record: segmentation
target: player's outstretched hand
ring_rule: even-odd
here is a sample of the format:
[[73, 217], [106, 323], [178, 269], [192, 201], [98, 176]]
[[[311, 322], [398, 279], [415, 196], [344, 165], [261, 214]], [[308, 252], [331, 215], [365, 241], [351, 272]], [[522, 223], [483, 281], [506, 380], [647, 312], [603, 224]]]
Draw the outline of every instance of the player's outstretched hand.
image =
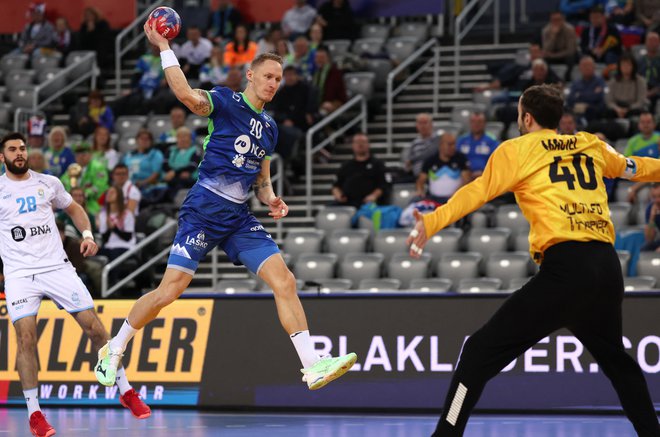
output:
[[86, 238], [82, 241], [80, 249], [81, 253], [84, 257], [93, 256], [98, 252], [98, 247], [95, 241], [90, 238]]
[[269, 216], [273, 217], [273, 219], [277, 220], [282, 218], [288, 215], [289, 208], [288, 208], [287, 204], [283, 201], [281, 197], [278, 196], [273, 198], [269, 201], [268, 206], [270, 211]]
[[143, 26], [145, 35], [150, 43], [155, 46], [161, 48], [165, 46], [169, 47], [169, 43], [167, 39], [158, 33], [155, 29], [151, 27], [148, 20]]
[[424, 247], [427, 242], [426, 230], [424, 224], [422, 214], [416, 209], [412, 212], [416, 222], [414, 229], [411, 231], [409, 236], [406, 241], [406, 245], [410, 246], [410, 256], [413, 258], [420, 258]]

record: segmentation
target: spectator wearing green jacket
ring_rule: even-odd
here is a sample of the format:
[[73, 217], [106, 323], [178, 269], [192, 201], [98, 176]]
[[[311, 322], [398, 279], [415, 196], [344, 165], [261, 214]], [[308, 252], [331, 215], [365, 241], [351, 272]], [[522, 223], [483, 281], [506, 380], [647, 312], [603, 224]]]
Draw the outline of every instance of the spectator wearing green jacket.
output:
[[74, 145], [73, 150], [75, 154], [75, 158], [80, 170], [78, 175], [76, 170], [77, 166], [73, 165], [69, 166], [66, 173], [60, 178], [66, 189], [70, 191], [72, 187], [77, 186], [82, 187], [84, 191], [87, 204], [87, 211], [95, 216], [100, 211], [99, 198], [108, 189], [108, 172], [105, 164], [97, 159], [93, 158], [91, 144], [84, 142]]

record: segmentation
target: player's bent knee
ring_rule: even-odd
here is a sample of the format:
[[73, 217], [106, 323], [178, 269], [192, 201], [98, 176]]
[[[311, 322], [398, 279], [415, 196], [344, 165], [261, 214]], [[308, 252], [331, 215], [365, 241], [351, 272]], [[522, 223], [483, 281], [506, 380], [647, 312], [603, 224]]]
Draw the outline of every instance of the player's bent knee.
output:
[[297, 293], [296, 286], [296, 281], [295, 277], [292, 272], [288, 270], [277, 280], [273, 290], [274, 294], [283, 297], [289, 297]]

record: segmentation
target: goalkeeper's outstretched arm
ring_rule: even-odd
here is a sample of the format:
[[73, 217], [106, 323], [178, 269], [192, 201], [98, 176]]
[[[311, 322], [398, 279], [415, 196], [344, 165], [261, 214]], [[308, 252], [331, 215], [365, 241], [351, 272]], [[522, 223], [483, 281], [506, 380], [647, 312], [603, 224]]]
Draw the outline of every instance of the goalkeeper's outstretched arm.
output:
[[202, 116], [209, 116], [211, 112], [212, 108], [207, 92], [200, 89], [192, 89], [179, 65], [178, 61], [172, 50], [170, 49], [168, 40], [161, 35], [146, 22], [143, 29], [150, 43], [158, 47], [161, 54], [161, 60], [167, 82], [177, 98], [182, 103], [195, 114]]

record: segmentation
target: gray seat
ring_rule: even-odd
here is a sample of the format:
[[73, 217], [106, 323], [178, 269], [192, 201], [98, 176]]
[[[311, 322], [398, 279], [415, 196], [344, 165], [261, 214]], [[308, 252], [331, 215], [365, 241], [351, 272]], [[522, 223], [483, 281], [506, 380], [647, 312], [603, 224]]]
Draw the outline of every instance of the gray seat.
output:
[[502, 281], [497, 278], [493, 278], [481, 277], [483, 278], [465, 279], [460, 280], [457, 289], [458, 293], [489, 293], [501, 291]]
[[423, 252], [432, 256], [431, 264], [435, 267], [441, 256], [446, 253], [457, 252], [460, 250], [460, 242], [463, 232], [460, 228], [445, 228], [429, 238]]
[[318, 212], [315, 218], [315, 228], [326, 231], [330, 231], [338, 229], [347, 229], [351, 228], [352, 217], [355, 215], [356, 209], [350, 206], [328, 206]]
[[608, 204], [610, 212], [610, 218], [616, 230], [623, 228], [629, 224], [629, 217], [631, 209], [630, 203], [626, 202], [612, 202]]
[[505, 287], [510, 288], [509, 285], [512, 279], [527, 278], [529, 273], [529, 267], [530, 258], [528, 254], [523, 252], [501, 252], [491, 254], [486, 261], [486, 270], [485, 272], [487, 277], [497, 278], [501, 279]]
[[445, 120], [446, 121], [442, 121], [434, 122], [434, 126], [436, 129], [436, 134], [440, 135], [446, 132], [451, 133], [458, 136], [462, 132], [465, 130], [463, 125], [464, 124]]
[[9, 92], [9, 97], [12, 104], [14, 106], [17, 108], [31, 108], [34, 106], [35, 86], [31, 85], [26, 85], [24, 86], [17, 87]]
[[506, 204], [498, 207], [495, 216], [495, 225], [498, 227], [508, 228], [512, 230], [519, 229], [529, 229], [529, 223], [524, 216], [517, 204]]
[[52, 55], [44, 56], [40, 56], [35, 60], [33, 61], [32, 66], [35, 70], [39, 73], [45, 69], [57, 68], [60, 66], [62, 55], [55, 51]]
[[152, 115], [148, 120], [147, 125], [147, 129], [151, 132], [154, 137], [155, 141], [158, 142], [158, 138], [164, 133], [172, 129], [171, 119], [169, 115]]
[[351, 290], [352, 286], [352, 282], [350, 279], [340, 278], [333, 278], [329, 279], [324, 279], [316, 281], [317, 285], [312, 285], [309, 283], [305, 284], [304, 290], [314, 290], [324, 294], [326, 293]]
[[621, 269], [624, 277], [628, 276], [628, 272], [629, 264], [631, 258], [631, 254], [629, 251], [625, 250], [617, 250], [617, 254], [621, 265]]
[[292, 262], [295, 262], [300, 254], [305, 253], [320, 253], [322, 250], [322, 244], [324, 236], [324, 232], [319, 230], [313, 231], [300, 231], [291, 230], [287, 234], [283, 242], [282, 251], [292, 256]]
[[185, 200], [186, 196], [187, 196], [190, 189], [179, 189], [176, 193], [176, 194], [173, 200], [173, 204], [178, 208], [180, 208]]
[[337, 254], [340, 262], [348, 253], [359, 253], [367, 251], [367, 246], [370, 235], [369, 231], [365, 229], [338, 229], [333, 231], [332, 231], [329, 237], [326, 241], [327, 252], [333, 253]]
[[10, 71], [6, 74], [4, 78], [7, 89], [12, 90], [26, 85], [30, 85], [34, 83], [36, 79], [36, 71], [32, 70], [20, 69], [15, 69]]
[[507, 228], [481, 228], [479, 229], [471, 229], [467, 235], [467, 250], [480, 253], [485, 256], [497, 252], [505, 252], [508, 247], [508, 241], [511, 234], [511, 230]]
[[379, 253], [353, 253], [346, 255], [339, 265], [338, 273], [338, 277], [349, 279], [356, 285], [365, 279], [375, 279], [381, 276], [382, 267], [384, 259], [383, 255]]
[[120, 136], [117, 142], [117, 148], [118, 152], [124, 155], [131, 152], [136, 150], [137, 142], [134, 134], [127, 134]]
[[408, 288], [410, 291], [431, 292], [446, 292], [450, 291], [452, 284], [451, 280], [443, 278], [414, 278], [410, 283]]
[[[615, 198], [617, 202], [626, 202], [628, 196], [629, 190], [632, 186], [636, 184], [635, 182], [628, 180], [623, 179], [619, 179], [616, 187], [615, 194]], [[617, 150], [622, 154], [623, 150]]]
[[253, 279], [221, 279], [217, 284], [214, 291], [222, 293], [229, 294], [252, 292], [256, 290], [257, 281]]
[[389, 229], [380, 231], [374, 236], [373, 245], [373, 251], [381, 253], [385, 256], [385, 262], [388, 262], [392, 255], [396, 253], [408, 253], [408, 248], [405, 243], [409, 235], [410, 231], [405, 229]]
[[378, 24], [374, 23], [372, 24], [366, 24], [362, 26], [361, 33], [361, 38], [366, 38], [379, 39], [383, 41], [389, 36], [390, 32], [390, 27], [385, 24]]
[[557, 77], [563, 81], [565, 77], [568, 70], [568, 65], [566, 64], [553, 64], [550, 66], [550, 70], [551, 70], [555, 73]]
[[426, 23], [418, 22], [406, 22], [398, 25], [394, 30], [394, 34], [398, 37], [406, 37], [415, 38], [418, 45], [424, 42], [428, 39], [429, 33], [428, 25]]
[[656, 281], [660, 281], [660, 253], [656, 252], [641, 252], [638, 259], [637, 264], [637, 272], [638, 276], [649, 276], [654, 277]]
[[452, 110], [451, 112], [450, 119], [452, 122], [459, 123], [466, 128], [469, 124], [469, 120], [470, 116], [473, 112], [485, 112], [486, 108], [484, 104], [468, 103], [460, 103], [452, 106]]
[[347, 39], [337, 39], [333, 40], [326, 40], [324, 43], [328, 49], [333, 58], [335, 58], [338, 56], [342, 56], [347, 54], [351, 45], [351, 41]]
[[194, 132], [198, 132], [198, 130], [207, 129], [209, 120], [207, 117], [203, 117], [193, 114], [189, 114], [186, 119], [185, 124], [190, 130]]
[[0, 58], [0, 68], [5, 76], [12, 70], [23, 69], [27, 66], [29, 57], [25, 54], [8, 54]]
[[414, 183], [406, 183], [404, 184], [394, 184], [392, 187], [392, 196], [391, 203], [396, 206], [404, 208], [409, 204], [416, 194], [416, 187]]
[[529, 253], [530, 246], [529, 241], [529, 229], [517, 229], [513, 231], [511, 239], [512, 241], [513, 250], [516, 251]]
[[115, 129], [117, 133], [121, 136], [130, 135], [135, 136], [140, 129], [144, 127], [147, 121], [147, 117], [142, 115], [134, 115], [130, 116], [121, 116], [116, 119], [115, 124]]
[[68, 74], [69, 79], [73, 80], [78, 78], [91, 71], [95, 68], [96, 54], [94, 51], [72, 51], [67, 56], [65, 62], [66, 67], [76, 64], [76, 65]]
[[399, 279], [401, 282], [401, 287], [405, 289], [409, 287], [411, 281], [416, 278], [425, 278], [428, 276], [431, 257], [429, 254], [423, 253], [419, 259], [411, 258], [408, 254], [402, 253], [404, 254], [394, 254], [388, 263], [387, 268], [388, 276], [392, 278]]
[[372, 292], [395, 291], [401, 289], [401, 283], [398, 279], [390, 278], [381, 278], [377, 279], [365, 279], [360, 282], [357, 287], [358, 290], [362, 290]]
[[515, 291], [523, 287], [531, 278], [532, 277], [527, 277], [523, 278], [514, 278], [510, 280], [508, 287], [509, 290], [514, 291]]
[[347, 91], [350, 97], [358, 95], [362, 95], [367, 99], [371, 98], [374, 92], [374, 82], [376, 75], [372, 72], [355, 72], [344, 74], [344, 79]]
[[475, 278], [479, 276], [479, 265], [482, 257], [479, 253], [471, 252], [459, 252], [443, 254], [437, 263], [436, 268], [437, 276], [451, 280], [456, 287], [461, 279]]
[[412, 54], [418, 46], [416, 37], [395, 37], [387, 40], [386, 45], [385, 43], [386, 50], [392, 60], [398, 63], [402, 62]]
[[351, 52], [357, 55], [367, 54], [372, 55], [376, 55], [382, 52], [383, 46], [383, 39], [375, 38], [362, 38], [355, 40], [351, 48]]
[[55, 68], [45, 68], [40, 70], [37, 77], [37, 82], [43, 87], [40, 91], [40, 97], [47, 97], [52, 95], [63, 88], [67, 85], [67, 78], [65, 74], [60, 74], [63, 69]]
[[655, 277], [650, 276], [638, 276], [634, 277], [628, 277], [624, 278], [624, 291], [646, 291], [653, 290], [657, 282]]
[[334, 277], [337, 256], [333, 254], [309, 253], [302, 253], [294, 263], [294, 269], [297, 279], [305, 281], [316, 281], [325, 279], [329, 279]]
[[369, 59], [365, 61], [367, 70], [375, 74], [374, 83], [374, 88], [378, 90], [384, 89], [387, 84], [387, 77], [390, 72], [393, 68], [391, 61], [386, 59]]

